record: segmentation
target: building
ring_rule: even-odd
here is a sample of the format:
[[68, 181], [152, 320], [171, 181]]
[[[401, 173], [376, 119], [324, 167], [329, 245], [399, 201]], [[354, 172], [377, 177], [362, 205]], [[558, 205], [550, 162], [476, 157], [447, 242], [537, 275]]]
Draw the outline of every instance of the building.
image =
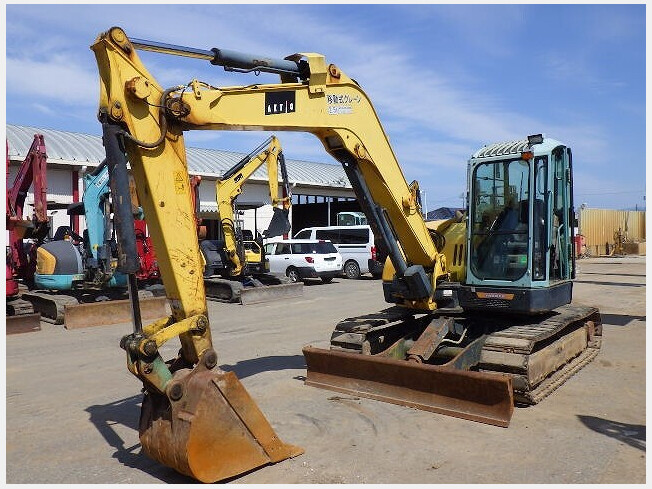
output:
[[[79, 234], [84, 228], [83, 216], [69, 216], [66, 211], [69, 204], [80, 201], [83, 194], [83, 174], [91, 171], [104, 160], [105, 154], [101, 136], [7, 124], [8, 156], [10, 160], [8, 184], [13, 183], [15, 176], [31, 145], [35, 134], [43, 134], [47, 151], [48, 211], [51, 221], [51, 234], [60, 226], [69, 226]], [[302, 161], [291, 158], [292, 148], [284, 148], [289, 179], [292, 188], [293, 202], [291, 211], [292, 234], [305, 227], [336, 222], [336, 212], [344, 210], [360, 210], [351, 186], [341, 165]], [[243, 158], [244, 154], [213, 149], [187, 148], [187, 160], [190, 175], [201, 175], [200, 194], [200, 215], [213, 233], [217, 232], [217, 222], [216, 181], [230, 168]], [[262, 233], [267, 227], [272, 216], [267, 179], [267, 168], [263, 164], [245, 184], [237, 202], [238, 214], [244, 229]], [[26, 198], [25, 215], [30, 216], [32, 212], [33, 196], [30, 192]]]

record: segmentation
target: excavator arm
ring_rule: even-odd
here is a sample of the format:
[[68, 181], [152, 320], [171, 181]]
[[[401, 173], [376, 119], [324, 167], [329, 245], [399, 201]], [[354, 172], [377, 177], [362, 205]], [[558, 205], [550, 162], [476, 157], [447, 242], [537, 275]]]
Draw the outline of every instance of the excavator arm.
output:
[[[225, 240], [226, 254], [231, 263], [229, 273], [233, 276], [240, 276], [244, 270], [242, 243], [240, 243], [236, 235], [234, 208], [235, 199], [242, 193], [242, 187], [258, 168], [267, 162], [267, 170], [270, 198], [274, 213], [273, 223], [279, 222], [276, 218], [279, 211], [283, 213], [280, 218], [289, 224], [287, 217], [287, 211], [290, 207], [291, 201], [284, 158], [279, 140], [274, 136], [272, 136], [226, 172], [217, 182], [216, 187], [218, 210]], [[284, 177], [284, 196], [279, 197], [278, 170], [279, 163]], [[281, 227], [280, 234], [286, 233], [289, 229], [277, 224], [269, 227]], [[279, 231], [277, 229], [275, 233], [268, 234], [269, 238], [278, 235]], [[277, 207], [282, 203], [282, 208]]]
[[47, 234], [48, 219], [47, 214], [47, 181], [46, 168], [47, 154], [43, 135], [36, 134], [25, 159], [22, 163], [16, 176], [13, 185], [7, 191], [7, 220], [16, 223], [22, 220], [24, 203], [29, 189], [33, 184], [34, 202], [34, 214], [33, 221], [37, 228], [34, 232], [43, 237], [43, 233]]
[[109, 184], [109, 174], [105, 160], [93, 172], [84, 175], [84, 194], [80, 205], [73, 204], [68, 210], [68, 214], [82, 212], [85, 218], [86, 226], [86, 235], [84, 242], [88, 256], [87, 268], [92, 271], [90, 279], [100, 285], [107, 283], [113, 277], [112, 256], [110, 244], [112, 232], [110, 219]]
[[[371, 102], [360, 86], [320, 55], [311, 53], [290, 56], [284, 60], [273, 60], [217, 49], [206, 51], [139, 40], [130, 40], [119, 27], [100, 35], [92, 47], [96, 54], [101, 80], [101, 108], [109, 119], [128, 126], [130, 134], [128, 139], [152, 148], [142, 154], [144, 165], [149, 160], [176, 160], [178, 165], [185, 167], [183, 130], [244, 130], [299, 131], [312, 133], [320, 139], [326, 151], [342, 164], [374, 232], [385, 244], [396, 273], [390, 294], [398, 304], [428, 312], [437, 308], [434, 293], [438, 282], [447, 277], [445, 258], [438, 250], [421, 215], [417, 183], [407, 183]], [[194, 80], [185, 85], [163, 89], [137, 57], [136, 48], [204, 59], [233, 71], [265, 71], [281, 75], [281, 83], [219, 88]]]
[[[127, 352], [127, 367], [143, 383], [145, 390], [139, 432], [144, 451], [156, 460], [200, 481], [212, 482], [235, 476], [260, 466], [300, 454], [302, 450], [281, 441], [233, 373], [217, 368], [217, 356], [212, 343], [193, 204], [181, 129], [176, 123], [164, 124], [163, 132], [157, 125], [158, 108], [152, 119], [148, 106], [137, 108], [125, 101], [109, 100], [108, 93], [117, 93], [120, 76], [105, 81], [104, 74], [128, 67], [115, 65], [115, 48], [100, 41], [94, 47], [102, 74], [99, 118], [102, 124], [114, 213], [114, 224], [118, 240], [118, 271], [127, 274], [132, 310], [133, 333], [122, 338], [121, 347]], [[172, 312], [171, 316], [147, 325], [141, 323], [135, 273], [139, 268], [127, 167], [127, 160], [131, 167], [138, 199], [143, 209], [157, 257], [161, 277]], [[178, 337], [181, 344], [180, 355], [166, 362], [159, 351], [167, 341]], [[140, 142], [157, 140], [162, 132], [160, 142], [153, 144]], [[128, 68], [126, 74], [131, 80], [135, 73]], [[114, 30], [111, 39], [119, 38], [120, 32]]]
[[[172, 309], [172, 318], [144, 327], [139, 325], [137, 299], [132, 287], [135, 332], [124, 339], [129, 369], [142, 380], [147, 391], [141, 415], [141, 441], [146, 452], [163, 463], [201, 480], [218, 480], [301, 452], [280, 442], [237, 380], [232, 378], [233, 389], [224, 389], [224, 373], [215, 368], [216, 356], [212, 348], [188, 176], [183, 132], [189, 130], [240, 130], [301, 131], [314, 134], [333, 157], [341, 163], [377, 238], [383, 240], [395, 272], [385, 285], [385, 296], [411, 314], [437, 310], [436, 286], [449, 278], [445, 258], [422, 219], [417, 182], [408, 185], [370, 100], [358, 84], [319, 54], [305, 53], [278, 60], [215, 49], [209, 51], [129, 39], [122, 29], [115, 27], [100, 35], [92, 46], [101, 76], [99, 117], [102, 123], [115, 203], [121, 199], [127, 154], [159, 259], [161, 274]], [[409, 323], [415, 336], [413, 362], [381, 357], [303, 348], [309, 372], [305, 383], [458, 416], [506, 426], [513, 408], [509, 379], [463, 370], [464, 356], [453, 368], [420, 363], [432, 354], [433, 339], [437, 341], [455, 327], [446, 319], [428, 327], [431, 316]], [[136, 48], [208, 60], [230, 71], [272, 72], [280, 75], [280, 83], [218, 88], [196, 80], [164, 89], [140, 62]], [[121, 270], [132, 275], [137, 268], [129, 237], [130, 213], [117, 210], [114, 217], [118, 231]], [[159, 345], [177, 335], [183, 348], [178, 359], [165, 364], [158, 355]], [[224, 437], [244, 422], [253, 438], [244, 447], [233, 437]], [[200, 410], [187, 411], [198, 394], [207, 401]], [[409, 318], [403, 312], [397, 316], [393, 313], [374, 325]], [[253, 411], [266, 428], [258, 431], [248, 414]], [[408, 347], [398, 336], [394, 354]], [[259, 445], [267, 455], [257, 459], [251, 455]], [[343, 332], [348, 338], [360, 336], [355, 328]], [[385, 381], [395, 384], [379, 393], [377, 387]], [[231, 453], [229, 464], [216, 454]], [[178, 426], [191, 418], [194, 425], [189, 428]], [[470, 345], [474, 356], [481, 343]], [[267, 447], [265, 440], [278, 444]]]

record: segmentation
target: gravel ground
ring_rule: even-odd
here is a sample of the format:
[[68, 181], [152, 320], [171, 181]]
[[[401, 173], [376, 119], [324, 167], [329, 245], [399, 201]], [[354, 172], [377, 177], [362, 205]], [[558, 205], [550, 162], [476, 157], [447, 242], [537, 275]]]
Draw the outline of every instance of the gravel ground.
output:
[[[300, 349], [305, 345], [327, 346], [334, 323], [344, 318], [385, 309], [380, 282], [369, 278], [358, 280], [335, 279], [333, 283], [305, 285], [303, 297], [272, 304], [242, 306], [209, 302], [210, 321], [221, 367], [235, 372], [283, 440], [305, 448], [304, 455], [259, 469], [228, 482], [243, 483], [645, 483], [645, 313], [645, 257], [580, 259], [574, 292], [575, 302], [600, 307], [604, 324], [603, 347], [597, 358], [541, 403], [527, 408], [516, 408], [509, 428], [499, 428], [367, 399], [346, 396], [304, 385], [305, 365]], [[118, 346], [120, 337], [131, 330], [127, 324], [72, 330], [42, 322], [42, 331], [6, 336], [6, 483], [190, 483], [194, 482], [142, 455], [137, 430], [141, 396], [139, 382], [126, 369], [124, 353]], [[174, 341], [163, 347], [163, 356], [171, 356], [179, 347]]]

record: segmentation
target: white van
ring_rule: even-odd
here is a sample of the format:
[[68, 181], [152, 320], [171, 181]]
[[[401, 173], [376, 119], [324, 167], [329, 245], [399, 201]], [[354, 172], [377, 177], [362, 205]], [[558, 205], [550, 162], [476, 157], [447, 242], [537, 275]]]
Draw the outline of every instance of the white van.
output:
[[344, 265], [343, 270], [347, 278], [357, 279], [364, 273], [370, 273], [377, 278], [382, 274], [383, 264], [377, 260], [377, 250], [375, 245], [373, 233], [369, 225], [358, 225], [354, 226], [342, 226], [312, 227], [303, 229], [295, 235], [295, 239], [306, 239], [327, 240], [332, 242], [342, 256]]

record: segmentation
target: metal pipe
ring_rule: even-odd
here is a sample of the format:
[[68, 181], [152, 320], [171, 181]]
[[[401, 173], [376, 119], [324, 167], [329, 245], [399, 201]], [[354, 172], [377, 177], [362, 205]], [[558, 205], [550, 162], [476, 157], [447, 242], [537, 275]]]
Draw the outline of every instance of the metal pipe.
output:
[[438, 348], [435, 354], [436, 357], [449, 358], [454, 358], [456, 357], [465, 350], [461, 347], [447, 346], [443, 346]]
[[152, 41], [133, 38], [128, 39], [136, 49], [155, 52], [159, 53], [203, 59], [210, 61], [214, 60], [215, 54], [213, 51], [175, 45]]
[[128, 290], [131, 306], [130, 310], [131, 310], [133, 330], [135, 334], [142, 334], [143, 331], [142, 324], [140, 308], [138, 290], [137, 279], [135, 274], [128, 274]]
[[127, 169], [127, 159], [119, 137], [124, 131], [117, 125], [102, 121], [103, 133], [103, 140], [107, 156], [106, 161], [109, 167], [110, 187], [114, 210], [114, 226], [117, 232], [118, 258], [117, 270], [126, 274], [136, 273], [140, 268], [134, 228], [134, 219], [131, 204], [131, 196], [129, 186], [129, 177]]
[[287, 74], [307, 79], [307, 63], [303, 62], [264, 57], [231, 50], [214, 48], [206, 50], [134, 38], [130, 42], [136, 49], [154, 52], [207, 60], [214, 65], [223, 66], [226, 71], [232, 71], [249, 72], [253, 71], [280, 74]]
[[228, 71], [243, 71], [245, 72], [254, 71], [301, 76], [304, 74], [300, 63], [294, 61], [263, 57], [235, 51], [215, 48], [213, 48], [214, 58], [211, 62], [211, 64], [222, 66]]
[[263, 148], [269, 145], [272, 140], [272, 135], [266, 139], [266, 140], [244, 157], [235, 165], [224, 173], [220, 179], [225, 180], [232, 176], [236, 173], [242, 170], [246, 164], [250, 162], [255, 156], [262, 152]]

